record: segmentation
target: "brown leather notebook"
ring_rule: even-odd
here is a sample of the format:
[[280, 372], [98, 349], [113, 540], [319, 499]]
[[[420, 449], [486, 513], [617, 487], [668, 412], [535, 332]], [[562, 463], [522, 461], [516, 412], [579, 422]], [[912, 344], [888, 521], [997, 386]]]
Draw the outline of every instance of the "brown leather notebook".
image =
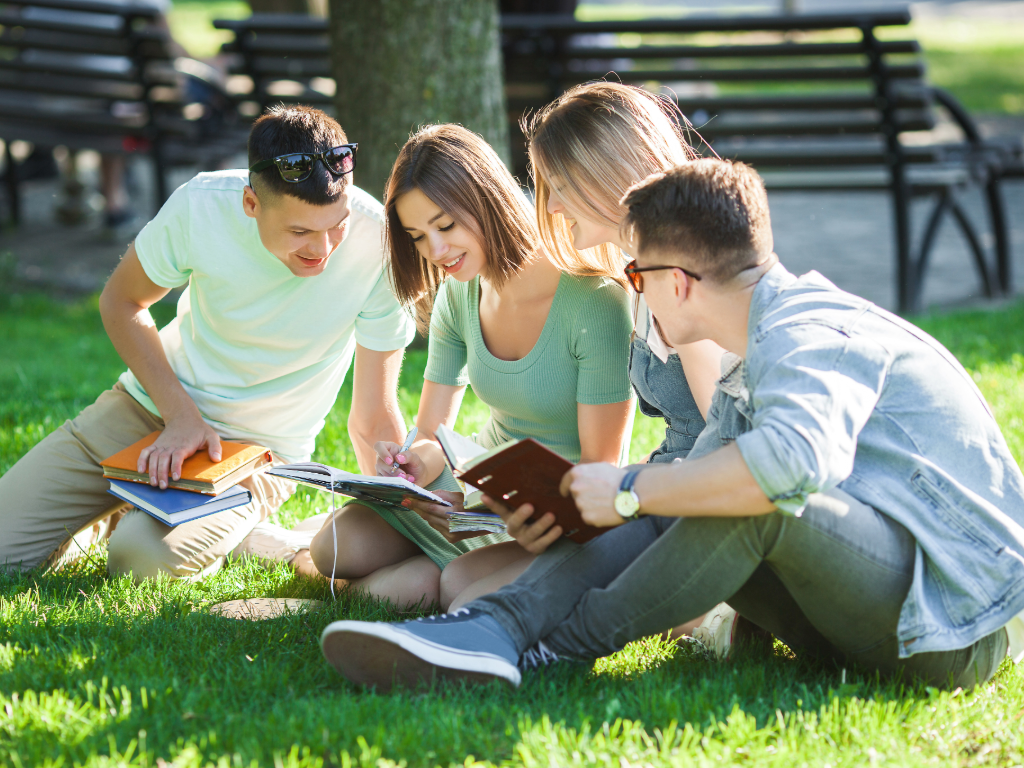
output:
[[[216, 495], [240, 482], [272, 461], [268, 448], [221, 440], [222, 458], [220, 462], [213, 462], [205, 449], [198, 452], [184, 461], [180, 481], [169, 481], [168, 487], [211, 495]], [[137, 472], [137, 461], [142, 450], [155, 442], [162, 432], [156, 431], [128, 447], [101, 462], [105, 478], [149, 484], [149, 474]]]
[[584, 522], [572, 498], [561, 496], [559, 489], [563, 476], [575, 465], [533, 439], [524, 439], [469, 462], [465, 469], [457, 473], [460, 479], [477, 487], [495, 499], [504, 499], [513, 509], [528, 502], [534, 506], [535, 512], [531, 519], [537, 519], [547, 512], [553, 513], [565, 536], [579, 543], [583, 543], [603, 533], [607, 529], [590, 526]]

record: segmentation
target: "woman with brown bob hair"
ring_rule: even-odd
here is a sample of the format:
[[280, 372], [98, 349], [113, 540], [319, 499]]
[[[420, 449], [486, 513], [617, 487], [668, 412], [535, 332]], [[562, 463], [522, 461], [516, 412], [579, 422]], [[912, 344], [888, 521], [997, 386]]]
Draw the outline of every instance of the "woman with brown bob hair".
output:
[[[530, 436], [573, 462], [619, 462], [625, 457], [633, 411], [627, 363], [632, 324], [620, 264], [611, 269], [573, 257], [556, 261], [542, 244], [528, 200], [492, 148], [481, 137], [458, 125], [434, 125], [415, 133], [401, 151], [385, 189], [385, 207], [390, 279], [401, 302], [415, 308], [422, 329], [429, 323], [429, 352], [417, 420], [419, 439], [405, 454], [394, 443], [378, 443], [378, 472], [411, 479], [460, 507], [463, 497], [433, 434], [441, 423], [453, 428], [467, 384], [490, 408], [490, 416], [475, 438], [485, 449]], [[439, 603], [444, 609], [505, 585], [523, 571], [533, 557], [506, 534], [449, 533], [446, 507], [407, 501], [408, 512], [361, 501], [349, 502], [336, 517], [336, 537], [326, 524], [310, 548], [313, 561], [322, 573], [348, 579], [359, 589], [402, 606]]]
[[[630, 244], [619, 226], [625, 212], [619, 202], [630, 187], [653, 173], [664, 171], [698, 156], [685, 138], [689, 123], [673, 101], [640, 88], [613, 82], [597, 81], [574, 87], [524, 122], [536, 195], [536, 214], [543, 243], [556, 264], [581, 263], [592, 269], [622, 270], [629, 258]], [[664, 340], [642, 297], [642, 281], [634, 287], [635, 332], [630, 348], [629, 373], [642, 413], [666, 420], [665, 440], [645, 460], [656, 464], [686, 457], [703, 428], [720, 372], [723, 349], [710, 340], [673, 349]], [[707, 616], [720, 633], [728, 635], [737, 616], [724, 604]], [[676, 631], [689, 634], [705, 617], [699, 617]], [[528, 535], [541, 537], [547, 525], [541, 520]], [[698, 630], [702, 640], [713, 640]]]

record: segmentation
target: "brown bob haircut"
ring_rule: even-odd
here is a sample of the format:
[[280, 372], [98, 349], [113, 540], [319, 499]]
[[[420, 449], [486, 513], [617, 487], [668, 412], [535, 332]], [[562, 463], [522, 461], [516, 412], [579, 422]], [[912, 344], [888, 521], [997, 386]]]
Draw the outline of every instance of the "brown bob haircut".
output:
[[488, 281], [498, 287], [518, 272], [537, 250], [540, 240], [529, 204], [518, 184], [494, 150], [478, 135], [459, 125], [442, 124], [424, 127], [410, 137], [401, 150], [385, 187], [386, 249], [392, 286], [401, 304], [415, 306], [418, 326], [423, 333], [428, 329], [433, 300], [446, 274], [418, 254], [410, 234], [405, 231], [396, 211], [397, 199], [417, 188], [460, 225], [473, 233], [480, 243], [485, 255]]
[[767, 196], [762, 179], [752, 168], [742, 163], [709, 158], [684, 163], [664, 172], [654, 174], [631, 188], [621, 200], [628, 211], [622, 225], [628, 239], [636, 243], [640, 253], [655, 253], [673, 262], [681, 256], [685, 266], [717, 283], [726, 282], [744, 270], [762, 263], [772, 252], [773, 244]]

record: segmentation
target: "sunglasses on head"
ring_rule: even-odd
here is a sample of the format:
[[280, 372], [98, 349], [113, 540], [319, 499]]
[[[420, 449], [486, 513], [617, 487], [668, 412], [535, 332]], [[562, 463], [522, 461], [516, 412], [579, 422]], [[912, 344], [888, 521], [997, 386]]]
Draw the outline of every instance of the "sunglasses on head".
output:
[[663, 265], [643, 267], [638, 267], [635, 258], [628, 263], [624, 270], [627, 278], [636, 293], [640, 294], [643, 293], [643, 272], [671, 269], [678, 269], [691, 278], [698, 281], [702, 279], [700, 276], [684, 268], [674, 265]]
[[357, 143], [350, 143], [331, 148], [319, 153], [291, 153], [258, 162], [249, 168], [249, 173], [257, 173], [275, 165], [283, 181], [297, 183], [309, 178], [313, 169], [314, 161], [318, 159], [323, 163], [332, 175], [339, 177], [352, 172], [355, 167], [355, 153], [358, 147]]

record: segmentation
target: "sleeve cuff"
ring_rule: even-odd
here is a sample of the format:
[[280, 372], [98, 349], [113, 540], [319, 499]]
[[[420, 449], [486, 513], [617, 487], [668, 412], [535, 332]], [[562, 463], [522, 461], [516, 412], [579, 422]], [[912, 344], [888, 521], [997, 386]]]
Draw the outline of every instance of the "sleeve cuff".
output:
[[737, 436], [736, 442], [744, 461], [758, 485], [769, 499], [781, 512], [795, 516], [800, 516], [807, 505], [809, 492], [803, 485], [802, 480], [793, 477], [789, 468], [779, 461], [780, 449], [762, 429], [755, 429]]

